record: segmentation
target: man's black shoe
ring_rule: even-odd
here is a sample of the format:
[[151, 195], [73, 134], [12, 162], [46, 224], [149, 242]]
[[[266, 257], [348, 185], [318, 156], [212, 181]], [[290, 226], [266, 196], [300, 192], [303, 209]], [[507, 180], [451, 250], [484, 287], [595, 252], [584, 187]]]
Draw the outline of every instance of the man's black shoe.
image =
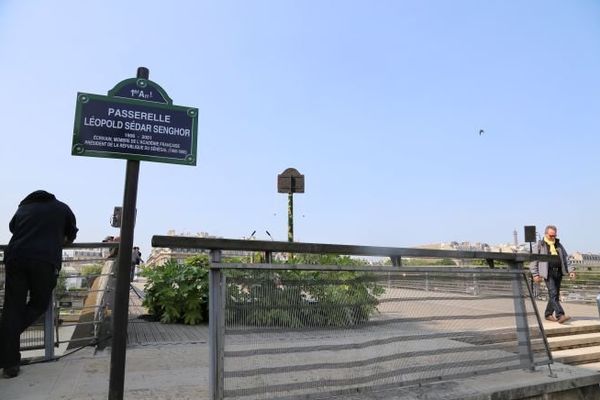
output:
[[3, 377], [8, 379], [16, 377], [19, 373], [20, 372], [20, 368], [17, 364], [17, 366], [3, 368]]

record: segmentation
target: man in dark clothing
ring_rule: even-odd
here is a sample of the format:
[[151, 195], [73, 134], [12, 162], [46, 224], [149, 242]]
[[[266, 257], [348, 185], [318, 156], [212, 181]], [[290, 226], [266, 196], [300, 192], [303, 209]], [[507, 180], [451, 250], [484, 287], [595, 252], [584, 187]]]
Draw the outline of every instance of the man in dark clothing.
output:
[[0, 365], [3, 369], [3, 377], [10, 378], [18, 375], [21, 355], [19, 351], [21, 334], [47, 310], [62, 262], [62, 246], [73, 242], [78, 231], [74, 214], [67, 205], [57, 200], [54, 195], [45, 191], [39, 190], [28, 195], [20, 204], [9, 224], [9, 229], [13, 235], [6, 249], [4, 257], [6, 275], [4, 307], [0, 321]]
[[132, 258], [130, 270], [130, 282], [133, 282], [135, 278], [135, 270], [143, 261], [141, 257], [141, 253], [138, 246], [132, 248]]
[[548, 292], [548, 302], [545, 311], [545, 319], [549, 321], [556, 322], [562, 324], [571, 319], [571, 317], [566, 315], [560, 301], [560, 289], [563, 275], [569, 275], [572, 280], [576, 277], [575, 270], [573, 266], [569, 264], [568, 259], [567, 252], [557, 237], [557, 228], [553, 225], [548, 225], [545, 229], [545, 233], [544, 238], [537, 243], [538, 254], [558, 255], [560, 262], [547, 262], [535, 261], [530, 264], [530, 270], [534, 280], [537, 284], [544, 278]]

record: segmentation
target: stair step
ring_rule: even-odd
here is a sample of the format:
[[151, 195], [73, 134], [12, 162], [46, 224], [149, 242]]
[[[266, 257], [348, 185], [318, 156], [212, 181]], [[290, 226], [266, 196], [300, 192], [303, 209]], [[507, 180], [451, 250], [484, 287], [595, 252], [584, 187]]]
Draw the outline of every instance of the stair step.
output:
[[578, 364], [598, 362], [600, 361], [600, 346], [592, 346], [590, 347], [586, 347], [552, 351], [552, 355], [555, 362], [559, 362], [565, 364]]
[[588, 370], [600, 372], [600, 362], [592, 362], [594, 363], [589, 363], [579, 364], [578, 367], [588, 369]]
[[593, 333], [585, 333], [570, 335], [562, 336], [558, 336], [548, 337], [548, 342], [550, 347], [552, 351], [556, 351], [570, 348], [579, 347], [583, 347], [600, 346], [600, 332], [595, 332]]
[[597, 320], [572, 320], [562, 325], [555, 322], [551, 322], [545, 321], [543, 322], [545, 334], [550, 337], [589, 333], [600, 332], [600, 322]]

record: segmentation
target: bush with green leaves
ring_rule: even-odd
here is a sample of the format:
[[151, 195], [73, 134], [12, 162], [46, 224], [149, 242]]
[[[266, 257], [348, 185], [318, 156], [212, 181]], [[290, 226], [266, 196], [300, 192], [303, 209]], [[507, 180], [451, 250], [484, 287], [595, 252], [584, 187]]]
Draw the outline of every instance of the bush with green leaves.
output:
[[209, 263], [206, 255], [190, 257], [182, 264], [171, 261], [161, 266], [150, 268], [144, 268], [141, 275], [147, 279], [143, 304], [154, 318], [164, 323], [182, 323], [192, 325], [208, 321], [208, 297], [209, 293], [208, 282], [208, 269]]
[[[384, 293], [383, 287], [378, 284], [373, 273], [346, 271], [304, 271], [283, 269], [275, 272], [251, 270], [228, 270], [228, 299], [226, 319], [230, 325], [270, 326], [296, 328], [306, 327], [349, 326], [364, 323], [377, 310], [378, 296]], [[296, 264], [347, 265], [359, 265], [365, 262], [347, 256], [327, 255], [297, 255], [288, 262]]]
[[103, 264], [94, 264], [90, 265], [86, 265], [82, 267], [81, 271], [81, 275], [85, 278], [85, 283], [81, 286], [91, 288], [95, 280], [102, 272], [103, 268]]
[[[226, 318], [229, 325], [284, 327], [296, 328], [305, 327], [349, 326], [366, 322], [377, 309], [378, 297], [385, 292], [383, 287], [378, 284], [372, 273], [345, 271], [311, 271], [285, 270], [285, 264], [281, 264], [281, 269], [274, 272], [254, 269], [237, 269], [225, 270], [227, 282], [227, 297]], [[143, 303], [154, 318], [165, 323], [176, 323], [195, 324], [208, 321], [208, 270], [209, 264], [207, 256], [197, 256], [186, 260], [184, 264], [170, 262], [162, 266], [142, 269], [142, 275], [148, 279], [145, 289], [146, 295]], [[301, 264], [348, 265], [359, 265], [365, 262], [347, 256], [327, 255], [296, 255], [289, 263]], [[226, 262], [248, 263], [244, 258], [226, 259]]]

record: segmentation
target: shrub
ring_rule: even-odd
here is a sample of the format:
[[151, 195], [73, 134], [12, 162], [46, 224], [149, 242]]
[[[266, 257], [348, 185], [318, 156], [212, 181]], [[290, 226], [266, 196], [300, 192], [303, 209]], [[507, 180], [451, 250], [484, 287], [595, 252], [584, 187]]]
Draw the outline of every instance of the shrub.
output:
[[[277, 272], [258, 270], [226, 270], [227, 284], [227, 312], [226, 317], [228, 324], [259, 326], [277, 326], [294, 328], [307, 327], [347, 326], [365, 323], [377, 309], [379, 295], [383, 294], [384, 288], [375, 282], [371, 273], [346, 271], [310, 271], [284, 270], [285, 264]], [[188, 324], [195, 324], [208, 321], [208, 257], [204, 255], [190, 258], [183, 264], [171, 262], [159, 267], [142, 269], [142, 275], [148, 279], [145, 289], [146, 295], [143, 304], [156, 319], [166, 323], [182, 322]], [[301, 264], [352, 265], [365, 264], [361, 261], [346, 256], [328, 255], [297, 255], [290, 262]], [[227, 262], [248, 262], [242, 259], [228, 259]]]
[[91, 288], [96, 278], [102, 273], [103, 265], [101, 264], [95, 264], [83, 266], [81, 270], [81, 274], [85, 279], [84, 284], [82, 284], [82, 287], [86, 287]]
[[82, 276], [86, 276], [95, 275], [96, 276], [101, 274], [103, 268], [103, 264], [93, 264], [91, 265], [86, 265], [81, 268], [81, 274]]
[[[231, 324], [262, 326], [278, 326], [294, 328], [305, 327], [347, 326], [365, 323], [376, 310], [378, 303], [377, 296], [383, 294], [384, 289], [374, 281], [373, 274], [363, 272], [341, 271], [313, 271], [281, 270], [277, 272], [233, 270], [228, 272], [228, 294], [227, 321]], [[349, 265], [357, 265], [362, 263], [347, 256], [327, 255], [299, 255], [289, 262], [301, 264]]]
[[143, 268], [142, 274], [147, 280], [143, 305], [148, 308], [150, 315], [164, 323], [181, 323], [193, 325], [208, 321], [208, 256], [196, 256], [187, 259], [183, 265], [172, 261], [154, 268]]

